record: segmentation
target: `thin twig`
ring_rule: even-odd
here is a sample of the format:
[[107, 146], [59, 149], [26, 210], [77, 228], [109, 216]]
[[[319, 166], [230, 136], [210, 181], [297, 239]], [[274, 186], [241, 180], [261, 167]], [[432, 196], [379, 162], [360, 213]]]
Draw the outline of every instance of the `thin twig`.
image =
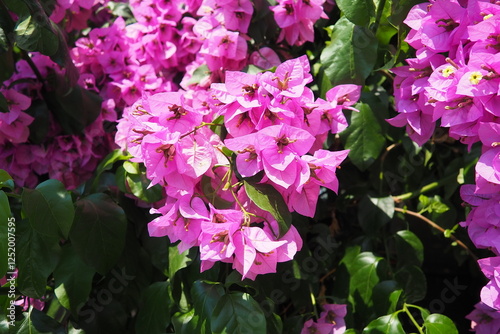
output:
[[[445, 229], [444, 229], [440, 226], [426, 217], [416, 212], [400, 208], [394, 208], [395, 211], [410, 215], [420, 219], [421, 220], [427, 223], [427, 224], [443, 233], [445, 232]], [[453, 235], [450, 235], [450, 238], [460, 246], [466, 250], [473, 259], [476, 261], [480, 259], [468, 248], [468, 246], [458, 239]]]

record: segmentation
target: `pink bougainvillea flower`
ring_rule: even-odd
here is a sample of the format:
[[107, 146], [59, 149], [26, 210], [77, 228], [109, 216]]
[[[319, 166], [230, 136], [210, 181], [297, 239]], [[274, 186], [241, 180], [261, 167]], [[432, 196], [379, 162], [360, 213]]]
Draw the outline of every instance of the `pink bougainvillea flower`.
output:
[[236, 160], [236, 164], [238, 172], [244, 177], [249, 177], [253, 176], [263, 169], [261, 157], [256, 150], [256, 141], [257, 139], [256, 134], [249, 134], [241, 137], [226, 139], [224, 142], [227, 147], [231, 150], [237, 153]]
[[272, 67], [276, 67], [280, 65], [281, 61], [277, 53], [272, 49], [268, 47], [264, 47], [254, 52], [250, 55], [250, 63], [254, 65], [263, 69], [271, 69]]
[[281, 125], [271, 126], [259, 131], [256, 136], [255, 149], [261, 157], [265, 173], [271, 181], [287, 189], [288, 187], [297, 182], [304, 165], [300, 163], [300, 157], [308, 152], [314, 142], [314, 138], [311, 134], [304, 130], [283, 124]]
[[200, 259], [203, 261], [210, 261], [209, 265], [214, 263], [214, 261], [219, 261], [232, 262], [233, 255], [237, 247], [235, 244], [234, 234], [240, 229], [244, 219], [242, 211], [229, 209], [223, 210], [216, 209], [211, 205], [209, 219], [201, 223], [201, 232], [199, 237], [200, 251]]
[[305, 88], [305, 85], [312, 81], [312, 77], [310, 73], [310, 66], [306, 55], [286, 61], [277, 67], [275, 72], [264, 72], [261, 80], [262, 86], [276, 98], [281, 95], [288, 97], [295, 98], [301, 96]]
[[[198, 241], [201, 230], [201, 224], [209, 219], [209, 213], [203, 201], [198, 197], [182, 196], [172, 205], [157, 210], [153, 209], [152, 213], [161, 213], [162, 215], [156, 218], [148, 224], [148, 230], [150, 235], [155, 237], [168, 236], [171, 242], [181, 241], [178, 245], [179, 253], [182, 253], [190, 248], [198, 245]], [[170, 206], [170, 209], [166, 209]]]
[[317, 333], [328, 334], [340, 334], [345, 332], [346, 328], [345, 321], [344, 319], [347, 313], [347, 309], [346, 305], [342, 304], [325, 304], [321, 307], [325, 310], [321, 312], [320, 316], [317, 321], [317, 322], [312, 319], [306, 321], [302, 330], [301, 334]]
[[278, 260], [276, 250], [279, 247], [287, 243], [287, 240], [275, 241], [262, 229], [258, 227], [248, 227], [244, 227], [234, 235], [235, 249], [235, 256], [234, 267], [242, 274], [243, 278], [255, 279], [256, 275], [276, 272], [276, 267]]
[[486, 305], [497, 310], [500, 309], [500, 257], [498, 256], [496, 257], [485, 258], [478, 260], [480, 267], [485, 276], [489, 279], [489, 283], [481, 290], [481, 301]]
[[158, 123], [173, 132], [179, 132], [182, 134], [192, 131], [194, 127], [200, 125], [203, 116], [195, 112], [189, 107], [185, 101], [184, 94], [181, 92], [166, 92], [152, 95], [148, 100], [150, 113], [158, 118]]
[[475, 309], [470, 313], [465, 318], [471, 321], [471, 330], [478, 334], [497, 334], [500, 327], [500, 310], [492, 308], [481, 302], [480, 302], [475, 305]]
[[302, 160], [306, 161], [310, 169], [310, 177], [309, 181], [325, 187], [335, 192], [338, 192], [338, 180], [336, 175], [336, 171], [338, 167], [347, 156], [350, 150], [336, 151], [320, 150], [316, 151], [313, 156], [307, 155], [302, 157]]

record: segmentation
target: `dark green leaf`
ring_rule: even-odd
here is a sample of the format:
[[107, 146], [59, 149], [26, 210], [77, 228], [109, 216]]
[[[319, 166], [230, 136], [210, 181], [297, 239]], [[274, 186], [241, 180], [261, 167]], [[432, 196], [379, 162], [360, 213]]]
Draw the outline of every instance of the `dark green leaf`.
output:
[[24, 188], [22, 196], [23, 205], [22, 208], [25, 215], [34, 229], [41, 234], [49, 236], [61, 236], [67, 239], [73, 221], [74, 213], [74, 208], [71, 196], [60, 181], [56, 180], [48, 180], [38, 185], [35, 189]]
[[274, 313], [273, 313], [267, 317], [267, 330], [269, 334], [282, 334], [283, 332], [283, 324], [282, 320], [280, 316]]
[[399, 26], [407, 16], [408, 13], [411, 8], [415, 5], [422, 2], [419, 0], [391, 0], [392, 6], [391, 16], [389, 17], [389, 21], [395, 26]]
[[380, 282], [374, 287], [373, 292], [373, 302], [375, 311], [378, 317], [379, 316], [392, 313], [396, 311], [398, 307], [398, 303], [403, 291], [400, 286], [399, 283], [393, 280], [388, 280]]
[[28, 312], [24, 312], [23, 315], [25, 316], [23, 321], [21, 323], [16, 333], [17, 334], [46, 334], [37, 330], [34, 326], [33, 321], [31, 316], [32, 312], [35, 309], [31, 308]]
[[361, 170], [365, 170], [373, 164], [380, 154], [385, 144], [385, 139], [381, 132], [381, 128], [369, 105], [362, 103], [356, 105], [360, 112], [353, 112], [351, 118], [351, 125], [340, 135], [345, 143], [345, 148], [350, 150], [349, 157], [353, 163], [355, 165]]
[[266, 321], [262, 310], [259, 305], [249, 294], [240, 292], [232, 292], [221, 297], [213, 311], [211, 318], [211, 328], [213, 333], [266, 333]]
[[393, 313], [395, 314], [386, 315], [378, 318], [369, 323], [367, 327], [365, 327], [362, 333], [365, 334], [404, 334], [406, 333], [403, 328], [401, 323], [399, 320], [397, 313]]
[[23, 295], [39, 299], [45, 295], [47, 280], [57, 265], [60, 255], [59, 238], [55, 237], [46, 237], [40, 234], [23, 221], [16, 224], [16, 258], [18, 270], [18, 276], [17, 280], [18, 288]]
[[153, 203], [158, 201], [163, 198], [163, 188], [158, 184], [154, 185], [153, 187], [149, 187], [151, 182], [146, 176], [145, 172], [138, 174], [129, 174], [125, 177], [128, 187], [133, 195], [142, 200], [149, 203]]
[[114, 202], [108, 195], [101, 193], [97, 193], [81, 199], [76, 202], [76, 206], [75, 219], [70, 234], [70, 239], [76, 251], [85, 262], [93, 267], [101, 274], [106, 274], [116, 263], [122, 252], [125, 243], [125, 239], [127, 220], [123, 209]]
[[135, 328], [137, 333], [164, 333], [170, 322], [170, 314], [172, 303], [169, 293], [169, 284], [168, 280], [163, 282], [157, 282], [152, 284], [143, 292], [142, 299], [142, 306], [139, 311]]
[[331, 36], [331, 43], [323, 49], [320, 58], [323, 67], [327, 76], [331, 81], [333, 86], [341, 84], [350, 83], [362, 85], [374, 67], [377, 57], [377, 40], [371, 31], [363, 27], [357, 26], [344, 17], [338, 20], [333, 29]]
[[421, 266], [423, 262], [423, 245], [419, 238], [412, 232], [408, 230], [400, 230], [395, 235], [396, 247], [398, 262], [398, 266], [411, 265]]
[[[54, 319], [50, 317], [45, 313], [34, 308], [31, 308], [29, 312], [29, 316], [31, 320], [32, 326], [37, 330], [44, 333], [61, 334], [65, 334], [66, 332], [63, 326], [58, 322]], [[29, 333], [33, 333], [30, 330]]]
[[96, 173], [99, 175], [105, 171], [113, 169], [112, 168], [114, 163], [118, 161], [127, 160], [131, 158], [131, 156], [130, 155], [126, 155], [119, 149], [117, 149], [107, 155], [99, 164], [96, 169]]
[[34, 144], [42, 144], [45, 140], [50, 128], [50, 112], [47, 105], [44, 100], [38, 99], [34, 99], [26, 112], [27, 113], [34, 118], [33, 122], [29, 126], [30, 133], [29, 137], [29, 141]]
[[364, 26], [370, 22], [370, 18], [375, 16], [375, 9], [374, 5], [373, 0], [337, 0], [336, 3], [337, 5], [348, 20], [357, 25]]
[[53, 23], [45, 17], [39, 13], [35, 13], [32, 15], [28, 15], [20, 18], [15, 27], [15, 40], [20, 49], [27, 51], [38, 51], [45, 55], [50, 56], [56, 53], [59, 47], [59, 41], [54, 31], [55, 29], [52, 25]]
[[191, 295], [193, 299], [195, 311], [200, 317], [200, 319], [205, 319], [209, 320], [211, 316], [212, 312], [215, 308], [219, 299], [226, 293], [223, 287], [220, 283], [216, 283], [198, 280], [194, 282], [191, 291]]
[[[10, 78], [13, 73], [14, 69], [14, 63], [12, 49], [11, 45], [7, 37], [5, 30], [0, 26], [0, 82], [4, 81]], [[5, 110], [7, 105], [6, 101], [0, 97], [0, 112], [7, 112], [3, 110]], [[0, 14], [0, 24], [2, 21], [2, 14]]]
[[200, 317], [196, 314], [194, 309], [191, 309], [189, 312], [185, 313], [178, 312], [172, 317], [172, 321], [176, 334], [190, 334], [194, 333], [205, 334], [212, 334], [210, 328], [205, 321], [200, 319]]
[[22, 2], [24, 1], [14, 0], [3, 0], [4, 4], [5, 3], [9, 10], [13, 11], [15, 13], [19, 16], [21, 16], [25, 15], [29, 13], [28, 7]]
[[279, 238], [283, 236], [290, 228], [292, 221], [292, 216], [282, 196], [272, 185], [266, 184], [254, 184], [250, 183], [245, 180], [244, 185], [245, 190], [249, 198], [261, 209], [269, 212], [276, 220], [279, 226]]
[[9, 270], [8, 264], [9, 232], [9, 225], [11, 225], [11, 236], [14, 237], [15, 235], [15, 221], [11, 214], [8, 198], [4, 191], [0, 191], [0, 277], [4, 277], [7, 271], [15, 271], [13, 267]]
[[[7, 101], [4, 95], [0, 92], [0, 112], [5, 113], [9, 112], [9, 109]], [[7, 79], [8, 78], [2, 79], [1, 77], [1, 73], [0, 75], [0, 81], [3, 81]]]
[[351, 275], [350, 284], [350, 288], [351, 294], [358, 294], [366, 305], [371, 305], [373, 302], [371, 297], [374, 287], [378, 284], [381, 279], [379, 276], [378, 269], [379, 264], [383, 258], [375, 256], [372, 252], [364, 252], [355, 257], [349, 269]]
[[90, 267], [85, 264], [70, 245], [67, 245], [62, 248], [62, 253], [60, 261], [53, 274], [55, 281], [55, 287], [54, 291], [57, 298], [62, 306], [69, 310], [75, 315], [78, 313], [79, 309], [86, 301], [90, 293], [92, 286], [92, 281], [95, 271]]
[[398, 283], [402, 286], [405, 293], [406, 302], [410, 303], [417, 302], [421, 300], [425, 297], [427, 289], [426, 278], [422, 270], [418, 267], [414, 265], [405, 265], [395, 273], [395, 278]]
[[102, 98], [95, 93], [84, 89], [77, 85], [68, 89], [68, 84], [66, 78], [55, 78], [55, 83], [51, 83], [56, 86], [56, 90], [48, 92], [44, 96], [51, 110], [66, 134], [78, 134], [83, 132], [84, 128], [92, 123], [99, 116], [101, 109]]
[[445, 316], [441, 314], [431, 314], [426, 318], [424, 323], [425, 329], [425, 334], [458, 334], [458, 330], [452, 320]]
[[361, 226], [366, 233], [373, 235], [377, 233], [379, 229], [391, 220], [394, 214], [394, 201], [392, 197], [382, 197], [378, 198], [367, 195], [359, 202], [358, 218]]

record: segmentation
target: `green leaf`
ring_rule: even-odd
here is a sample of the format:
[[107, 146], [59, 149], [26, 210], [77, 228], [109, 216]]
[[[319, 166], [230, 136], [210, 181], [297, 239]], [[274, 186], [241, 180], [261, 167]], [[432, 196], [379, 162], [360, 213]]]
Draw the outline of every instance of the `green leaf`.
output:
[[392, 313], [397, 311], [398, 307], [398, 303], [403, 292], [398, 282], [392, 280], [380, 281], [374, 288], [373, 291], [373, 302], [375, 306], [376, 304], [375, 311], [378, 317], [379, 316]]
[[425, 297], [427, 290], [426, 278], [422, 270], [418, 267], [414, 265], [405, 265], [395, 273], [394, 277], [398, 283], [402, 286], [405, 293], [406, 302], [410, 303], [417, 302], [421, 300]]
[[345, 143], [345, 148], [350, 150], [349, 157], [355, 166], [364, 171], [373, 164], [380, 154], [385, 145], [385, 139], [382, 133], [380, 125], [377, 120], [369, 105], [364, 103], [359, 103], [357, 106], [360, 112], [353, 112], [351, 118], [351, 124], [346, 130], [342, 132], [341, 137]]
[[378, 273], [378, 267], [383, 258], [375, 256], [372, 252], [363, 252], [354, 258], [354, 259], [349, 269], [351, 275], [350, 286], [351, 295], [358, 294], [364, 303], [368, 306], [372, 305], [373, 302], [372, 297], [373, 289], [379, 282], [381, 280]]
[[421, 266], [423, 262], [424, 252], [423, 244], [417, 236], [412, 232], [408, 230], [402, 230], [397, 232], [394, 236], [396, 243], [396, 249], [398, 261], [398, 266], [411, 265]]
[[210, 319], [212, 312], [215, 308], [219, 300], [225, 293], [223, 286], [219, 283], [210, 282], [206, 281], [200, 281], [198, 280], [193, 283], [191, 290], [191, 295], [193, 299], [195, 312], [199, 315], [201, 319]]
[[31, 317], [32, 312], [34, 309], [32, 306], [29, 311], [30, 312], [24, 312], [24, 320], [22, 321], [16, 334], [44, 334], [36, 329], [33, 323], [33, 321]]
[[19, 289], [23, 295], [39, 299], [45, 295], [47, 280], [57, 265], [60, 254], [59, 238], [53, 237], [47, 237], [42, 235], [32, 228], [24, 221], [17, 223], [16, 230], [16, 257], [18, 272], [17, 284]]
[[452, 320], [445, 316], [441, 314], [430, 314], [425, 320], [424, 324], [426, 334], [458, 334], [458, 330]]
[[68, 89], [68, 83], [66, 78], [57, 77], [58, 75], [54, 74], [56, 82], [52, 83], [55, 90], [47, 92], [44, 96], [48, 104], [56, 119], [63, 129], [66, 134], [79, 134], [98, 117], [101, 111], [102, 98], [95, 93], [84, 89], [77, 85], [73, 86]]
[[365, 334], [406, 334], [399, 319], [397, 312], [392, 314], [383, 316], [376, 319], [370, 322], [364, 329], [362, 333]]
[[[9, 231], [11, 231], [12, 241], [14, 241], [15, 233], [15, 221], [12, 216], [9, 203], [8, 198], [4, 191], [0, 191], [0, 277], [4, 277], [7, 271], [14, 271], [15, 267], [9, 268], [8, 264], [9, 242]], [[9, 225], [11, 226], [9, 229]]]
[[213, 311], [211, 318], [211, 330], [215, 333], [266, 333], [266, 320], [263, 312], [259, 305], [249, 294], [240, 292], [232, 292], [221, 297]]
[[205, 334], [212, 334], [209, 327], [205, 321], [201, 320], [199, 316], [196, 314], [194, 309], [191, 309], [189, 312], [185, 313], [178, 312], [172, 317], [172, 321], [176, 334], [190, 334], [194, 333]]
[[49, 236], [61, 236], [67, 240], [70, 231], [75, 213], [72, 199], [70, 194], [59, 180], [48, 180], [38, 185], [35, 189], [24, 188], [22, 195], [22, 206], [23, 212], [31, 225], [35, 230], [41, 234]]
[[75, 219], [70, 234], [70, 239], [80, 257], [89, 265], [93, 267], [102, 275], [106, 274], [116, 263], [122, 252], [125, 243], [125, 239], [127, 220], [123, 209], [119, 206], [107, 195], [103, 193], [96, 193], [81, 199], [76, 202], [76, 206]]
[[[12, 47], [7, 37], [5, 30], [0, 27], [0, 83], [10, 78], [14, 71], [14, 63]], [[5, 100], [2, 95], [0, 98], [0, 112], [7, 112], [3, 110], [5, 110], [7, 105]], [[4, 13], [0, 13], [0, 23], [1, 23]]]
[[210, 75], [210, 71], [207, 65], [203, 64], [194, 70], [194, 71], [191, 78], [190, 79], [187, 84], [188, 86], [195, 85], [199, 85], [202, 80], [206, 80]]
[[28, 8], [25, 3], [22, 2], [24, 1], [14, 0], [3, 0], [8, 8], [10, 10], [17, 14], [19, 17], [25, 15], [29, 13]]
[[59, 40], [55, 34], [53, 24], [46, 16], [39, 13], [33, 13], [32, 15], [28, 15], [20, 18], [17, 23], [15, 29], [15, 40], [18, 46], [25, 51], [38, 51], [45, 55], [50, 56], [56, 53], [59, 47]]
[[98, 175], [104, 172], [112, 169], [114, 163], [118, 161], [127, 160], [131, 158], [131, 156], [130, 155], [126, 155], [119, 149], [115, 149], [115, 150], [108, 154], [99, 164], [96, 169], [96, 171], [97, 175]]
[[170, 246], [169, 249], [169, 277], [173, 277], [177, 271], [178, 272], [181, 269], [186, 267], [190, 264], [192, 263], [192, 259], [188, 256], [190, 255], [190, 250], [183, 251], [185, 252], [179, 254], [179, 252], [177, 246]]
[[280, 316], [274, 313], [273, 313], [267, 317], [267, 330], [269, 334], [282, 334], [283, 332], [283, 324], [282, 320]]
[[43, 312], [31, 307], [29, 311], [29, 322], [26, 328], [26, 333], [33, 333], [34, 329], [36, 334], [38, 332], [44, 333], [61, 334], [66, 334], [64, 327], [60, 323]]
[[143, 291], [141, 306], [142, 306], [139, 310], [135, 327], [136, 333], [164, 333], [171, 320], [170, 313], [172, 306], [172, 301], [169, 294], [169, 284], [168, 280], [163, 282], [155, 282]]
[[362, 229], [368, 234], [373, 235], [377, 233], [379, 229], [391, 220], [394, 214], [394, 201], [392, 197], [384, 197], [378, 198], [367, 195], [359, 202], [358, 218]]
[[363, 85], [365, 80], [374, 68], [377, 58], [377, 50], [378, 42], [372, 32], [366, 28], [357, 26], [344, 17], [342, 17], [336, 23], [332, 31], [330, 44], [324, 48], [321, 54], [320, 59], [326, 75], [331, 81], [333, 86], [349, 83]]
[[339, 8], [348, 20], [357, 25], [364, 26], [370, 22], [370, 18], [375, 16], [375, 8], [373, 0], [337, 0], [336, 3]]
[[14, 188], [14, 183], [12, 178], [9, 174], [9, 173], [2, 169], [0, 169], [0, 188], [7, 188], [11, 190]]
[[392, 4], [391, 16], [389, 18], [390, 22], [395, 26], [399, 26], [407, 16], [408, 13], [411, 8], [415, 5], [422, 2], [419, 0], [391, 0]]
[[134, 17], [131, 10], [130, 6], [128, 3], [124, 3], [112, 1], [109, 1], [107, 4], [113, 16], [120, 16], [128, 19]]
[[[0, 92], [0, 112], [5, 113], [9, 112], [9, 107], [6, 99], [4, 95]], [[4, 80], [0, 80], [2, 81], [6, 80], [5, 78]]]
[[[148, 203], [153, 203], [159, 201], [163, 198], [163, 189], [161, 185], [157, 184], [150, 188], [151, 181], [146, 176], [145, 172], [137, 174], [127, 174], [125, 177], [126, 183], [132, 194], [138, 198]], [[128, 161], [124, 162], [127, 163]]]
[[[377, 1], [377, 11], [382, 10], [379, 23], [377, 28], [376, 35], [381, 45], [389, 45], [392, 38], [399, 30], [389, 22], [389, 18], [392, 13], [391, 9], [392, 1]], [[381, 3], [385, 7], [381, 9], [380, 7]]]
[[0, 333], [9, 333], [9, 331], [10, 323], [5, 314], [1, 313], [0, 314]]
[[47, 105], [45, 101], [40, 99], [33, 100], [30, 106], [26, 112], [27, 113], [34, 118], [33, 122], [29, 126], [30, 133], [29, 138], [30, 142], [34, 144], [42, 144], [45, 140], [50, 129], [50, 112]]
[[61, 258], [53, 274], [55, 282], [55, 287], [54, 291], [57, 298], [62, 306], [71, 311], [75, 315], [77, 314], [80, 308], [88, 298], [92, 287], [92, 282], [95, 272], [95, 270], [84, 263], [81, 258], [77, 255], [74, 249], [71, 245], [67, 245], [62, 248], [62, 253]]
[[434, 197], [430, 198], [424, 195], [420, 195], [419, 198], [419, 206], [418, 206], [420, 213], [422, 213], [426, 211], [430, 213], [436, 213], [440, 214], [445, 212], [449, 210], [449, 208], [446, 204], [442, 203], [442, 200], [440, 196], [436, 195]]
[[270, 184], [254, 184], [244, 180], [244, 188], [249, 198], [261, 209], [269, 212], [277, 221], [279, 228], [278, 238], [281, 238], [290, 228], [292, 221], [292, 216], [281, 194]]

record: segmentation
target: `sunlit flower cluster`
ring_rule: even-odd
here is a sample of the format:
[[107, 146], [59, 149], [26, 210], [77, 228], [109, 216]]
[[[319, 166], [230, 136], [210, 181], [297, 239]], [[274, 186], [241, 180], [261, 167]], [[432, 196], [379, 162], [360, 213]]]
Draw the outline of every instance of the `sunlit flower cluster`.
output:
[[231, 71], [226, 72], [226, 83], [213, 83], [209, 92], [184, 91], [160, 93], [138, 101], [126, 111], [118, 126], [117, 143], [134, 156], [133, 161], [145, 163], [147, 176], [153, 185], [158, 184], [164, 187], [167, 198], [164, 206], [152, 211], [161, 215], [149, 224], [150, 234], [154, 236], [168, 235], [171, 241], [180, 241], [179, 252], [197, 245], [200, 250], [203, 270], [210, 268], [218, 261], [231, 263], [243, 276], [254, 279], [257, 274], [276, 272], [276, 263], [290, 260], [301, 247], [302, 241], [293, 225], [281, 236], [282, 229], [272, 214], [258, 207], [249, 197], [246, 182], [255, 182], [257, 187], [269, 187], [283, 198], [289, 210], [310, 217], [314, 216], [321, 185], [336, 192], [339, 184], [334, 172], [347, 155], [347, 151], [332, 152], [321, 148], [329, 132], [337, 133], [348, 126], [341, 109], [351, 108], [360, 96], [360, 86], [340, 85], [327, 92], [326, 99], [315, 99], [311, 90], [305, 85], [312, 80], [307, 56], [282, 62], [275, 70], [256, 74]]

